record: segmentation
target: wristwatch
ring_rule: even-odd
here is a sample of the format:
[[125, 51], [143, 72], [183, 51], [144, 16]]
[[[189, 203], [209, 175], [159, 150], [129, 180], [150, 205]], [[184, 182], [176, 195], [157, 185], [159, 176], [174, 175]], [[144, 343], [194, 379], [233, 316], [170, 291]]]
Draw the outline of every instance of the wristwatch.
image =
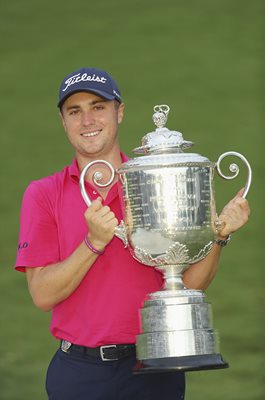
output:
[[231, 235], [227, 235], [229, 236], [225, 239], [215, 239], [214, 242], [222, 247], [224, 247], [228, 244], [231, 239]]

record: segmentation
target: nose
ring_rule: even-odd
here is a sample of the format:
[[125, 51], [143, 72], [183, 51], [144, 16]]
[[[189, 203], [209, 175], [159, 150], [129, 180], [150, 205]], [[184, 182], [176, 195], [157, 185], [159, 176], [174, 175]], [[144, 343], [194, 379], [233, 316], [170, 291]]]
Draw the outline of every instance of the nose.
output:
[[82, 117], [82, 125], [85, 126], [89, 126], [93, 124], [94, 124], [95, 120], [94, 118], [94, 114], [92, 110], [85, 110], [84, 112], [83, 110]]

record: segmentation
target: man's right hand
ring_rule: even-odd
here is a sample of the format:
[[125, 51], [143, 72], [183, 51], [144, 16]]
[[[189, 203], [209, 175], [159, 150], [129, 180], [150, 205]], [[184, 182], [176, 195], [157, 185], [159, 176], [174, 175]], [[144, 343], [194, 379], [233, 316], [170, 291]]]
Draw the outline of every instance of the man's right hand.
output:
[[118, 221], [113, 213], [108, 206], [102, 206], [102, 200], [100, 197], [93, 201], [86, 211], [84, 215], [88, 226], [88, 234], [87, 236], [90, 243], [98, 250], [103, 250], [107, 244], [111, 241], [114, 235], [114, 228], [118, 225]]

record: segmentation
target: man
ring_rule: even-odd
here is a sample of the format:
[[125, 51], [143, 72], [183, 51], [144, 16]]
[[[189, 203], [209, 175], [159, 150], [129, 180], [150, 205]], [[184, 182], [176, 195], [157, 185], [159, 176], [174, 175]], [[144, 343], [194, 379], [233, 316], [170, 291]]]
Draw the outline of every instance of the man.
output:
[[[54, 175], [31, 183], [24, 194], [21, 215], [20, 243], [15, 269], [26, 272], [30, 294], [36, 306], [45, 311], [52, 311], [51, 334], [62, 342], [48, 369], [46, 386], [49, 398], [59, 400], [116, 399], [184, 399], [185, 385], [183, 372], [173, 373], [133, 375], [132, 370], [135, 364], [135, 338], [139, 331], [138, 312], [146, 295], [159, 289], [162, 284], [161, 274], [153, 268], [142, 265], [132, 258], [119, 239], [114, 236], [114, 229], [121, 218], [121, 212], [116, 181], [108, 189], [95, 187], [88, 173], [86, 188], [92, 203], [88, 210], [79, 191], [80, 171], [92, 160], [103, 159], [111, 163], [115, 169], [128, 159], [120, 150], [118, 139], [118, 127], [124, 116], [124, 106], [116, 82], [104, 71], [91, 68], [83, 68], [65, 77], [60, 88], [58, 105], [62, 122], [68, 138], [75, 151], [75, 158], [71, 165]], [[223, 210], [220, 217], [222, 222], [216, 244], [206, 258], [184, 272], [184, 283], [188, 288], [206, 289], [215, 275], [221, 250], [220, 244], [224, 244], [228, 237], [247, 222], [249, 211], [247, 200], [241, 198], [239, 193]]]

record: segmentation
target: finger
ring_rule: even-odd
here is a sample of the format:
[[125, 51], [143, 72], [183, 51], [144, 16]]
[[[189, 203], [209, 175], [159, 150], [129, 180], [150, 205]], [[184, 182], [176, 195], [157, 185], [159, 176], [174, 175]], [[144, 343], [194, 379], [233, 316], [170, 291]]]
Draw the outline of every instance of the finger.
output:
[[102, 199], [103, 198], [99, 197], [98, 198], [92, 201], [90, 207], [87, 209], [91, 209], [94, 211], [92, 212], [99, 210], [101, 207], [102, 209]]
[[115, 218], [111, 221], [115, 229], [116, 226], [118, 226], [119, 222], [117, 218]]
[[110, 212], [111, 214], [110, 208], [107, 206], [102, 206], [97, 212], [97, 216], [102, 218], [109, 214]]
[[242, 198], [245, 188], [241, 188], [236, 195], [235, 198], [237, 198], [241, 197]]
[[92, 201], [90, 206], [86, 209], [85, 214], [87, 216], [93, 215], [99, 210], [102, 208], [102, 202], [101, 198], [99, 198], [97, 199]]
[[222, 235], [232, 233], [236, 231], [241, 227], [246, 224], [250, 212], [249, 208], [248, 203], [245, 199], [239, 198], [229, 207], [228, 207], [220, 217], [225, 224], [222, 228], [218, 233]]
[[250, 214], [250, 209], [248, 205], [248, 202], [244, 200], [246, 199], [240, 198], [238, 198], [232, 203], [227, 207], [223, 209], [222, 214], [221, 212], [220, 219], [223, 221], [229, 221], [233, 220], [236, 221], [245, 220]]
[[110, 212], [110, 213], [104, 216], [104, 222], [108, 223], [106, 224], [111, 223], [115, 220], [117, 220], [117, 224], [118, 222], [117, 218], [116, 218], [114, 213], [112, 212]]
[[237, 197], [239, 198], [236, 198], [234, 202], [236, 205], [243, 206], [248, 204], [247, 200], [241, 197]]
[[117, 218], [113, 217], [114, 218], [107, 219], [109, 217], [106, 217], [106, 219], [103, 219], [100, 221], [100, 227], [107, 230], [112, 229], [112, 227], [114, 227], [118, 225], [118, 221]]
[[249, 204], [247, 200], [241, 197], [240, 197], [236, 199], [235, 200], [235, 206], [239, 206], [243, 211], [250, 213], [250, 209]]

